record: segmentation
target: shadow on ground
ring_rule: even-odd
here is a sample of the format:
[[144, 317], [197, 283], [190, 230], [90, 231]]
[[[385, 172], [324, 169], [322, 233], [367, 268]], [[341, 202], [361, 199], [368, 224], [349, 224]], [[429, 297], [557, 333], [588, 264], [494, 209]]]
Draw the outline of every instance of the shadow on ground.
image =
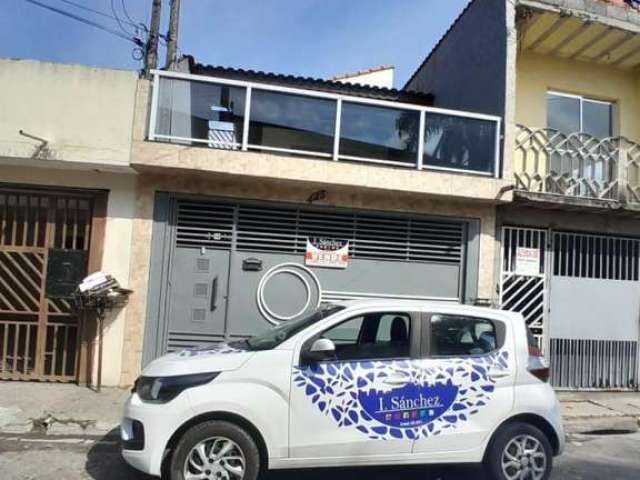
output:
[[[303, 478], [307, 480], [326, 480], [328, 476], [333, 480], [351, 480], [361, 478], [368, 480], [397, 480], [398, 478], [428, 480], [485, 480], [482, 470], [476, 466], [438, 466], [434, 467], [416, 466], [395, 466], [393, 467], [372, 467], [290, 470], [283, 470], [268, 472], [262, 476], [260, 480], [299, 480]], [[119, 429], [114, 429], [92, 446], [88, 452], [85, 464], [85, 470], [92, 480], [150, 480], [154, 478], [138, 472], [126, 464], [120, 455], [118, 441]]]

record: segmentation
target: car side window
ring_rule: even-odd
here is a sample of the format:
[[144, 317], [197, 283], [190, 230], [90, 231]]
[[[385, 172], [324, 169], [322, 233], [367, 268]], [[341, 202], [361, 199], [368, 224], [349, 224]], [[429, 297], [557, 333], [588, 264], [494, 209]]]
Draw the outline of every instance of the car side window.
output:
[[332, 340], [336, 347], [336, 360], [351, 360], [407, 358], [410, 354], [410, 347], [411, 315], [403, 312], [395, 313], [384, 312], [382, 313], [371, 313], [349, 319], [323, 332], [321, 337]]
[[469, 356], [486, 354], [498, 349], [498, 337], [495, 324], [488, 319], [448, 314], [433, 314], [430, 320], [430, 352], [432, 356]]

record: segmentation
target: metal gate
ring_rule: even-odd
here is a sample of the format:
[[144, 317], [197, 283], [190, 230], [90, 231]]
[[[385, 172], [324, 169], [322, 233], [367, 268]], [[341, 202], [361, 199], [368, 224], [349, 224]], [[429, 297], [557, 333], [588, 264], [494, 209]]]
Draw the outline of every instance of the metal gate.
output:
[[54, 249], [89, 251], [89, 247], [92, 212], [92, 198], [88, 195], [2, 188], [0, 192], [0, 379], [73, 381], [76, 377], [78, 350], [78, 320], [68, 301], [48, 299], [45, 294], [49, 256]]
[[[389, 214], [262, 202], [233, 202], [167, 197], [167, 223], [171, 226], [156, 250], [165, 251], [159, 289], [160, 312], [149, 312], [150, 320], [158, 325], [158, 332], [148, 331], [145, 352], [146, 361], [167, 351], [232, 338], [243, 338], [262, 331], [275, 324], [305, 315], [324, 301], [358, 298], [397, 298], [457, 301], [476, 294], [470, 288], [466, 268], [468, 252], [470, 242], [477, 250], [478, 221]], [[305, 265], [306, 240], [313, 236], [349, 240], [349, 263], [346, 269], [316, 268]]]
[[[547, 351], [547, 324], [546, 320], [547, 300], [546, 262], [548, 257], [547, 250], [547, 239], [549, 234], [548, 230], [516, 227], [502, 227], [502, 246], [501, 269], [499, 289], [499, 303], [502, 309], [520, 313], [524, 316], [527, 324], [537, 340], [540, 347], [543, 351]], [[522, 268], [518, 265], [519, 249], [530, 249], [537, 253], [538, 267], [523, 272]]]
[[640, 239], [634, 238], [566, 232], [553, 232], [553, 259], [550, 278], [550, 360], [552, 367], [552, 380], [555, 387], [570, 389], [636, 389], [638, 385], [638, 343], [640, 312]]

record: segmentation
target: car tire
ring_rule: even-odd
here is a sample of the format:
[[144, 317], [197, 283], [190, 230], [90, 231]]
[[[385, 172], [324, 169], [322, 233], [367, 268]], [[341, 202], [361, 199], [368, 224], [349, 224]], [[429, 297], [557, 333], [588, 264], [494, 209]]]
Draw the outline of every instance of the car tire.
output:
[[[537, 480], [547, 480], [551, 472], [553, 460], [553, 451], [548, 438], [540, 429], [528, 423], [520, 422], [514, 422], [501, 427], [494, 435], [487, 450], [483, 464], [489, 479], [494, 480], [516, 480], [522, 478]], [[521, 475], [526, 469], [533, 470], [534, 476]], [[522, 447], [523, 441], [527, 442], [523, 453]]]
[[[188, 473], [199, 474], [205, 473], [205, 478], [213, 480], [256, 480], [260, 471], [260, 454], [253, 437], [243, 429], [232, 423], [224, 421], [208, 421], [196, 425], [186, 431], [176, 446], [171, 459], [170, 468], [170, 480], [185, 480], [185, 469], [190, 469]], [[238, 471], [241, 466], [244, 473], [240, 476], [231, 472]]]

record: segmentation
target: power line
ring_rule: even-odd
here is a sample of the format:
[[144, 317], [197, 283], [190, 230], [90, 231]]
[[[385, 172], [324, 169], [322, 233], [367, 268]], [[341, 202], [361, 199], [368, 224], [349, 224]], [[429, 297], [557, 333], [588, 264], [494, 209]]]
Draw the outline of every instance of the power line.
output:
[[[111, 9], [114, 17], [120, 29], [126, 34], [131, 34], [131, 32], [127, 31], [123, 26], [121, 20], [118, 15], [115, 8], [114, 0], [111, 0], [110, 5], [111, 3]], [[134, 33], [135, 35], [135, 30]]]
[[[57, 0], [63, 3], [70, 5], [83, 10], [88, 11], [100, 16], [107, 18], [114, 21], [119, 21], [114, 16], [96, 9], [94, 9], [70, 0]], [[125, 22], [132, 26], [137, 26], [134, 22]]]
[[40, 2], [36, 0], [24, 0], [27, 2], [75, 20], [106, 32], [133, 43], [138, 46], [142, 47], [145, 44], [139, 38], [128, 36], [118, 31], [105, 26], [101, 24], [85, 18]]
[[122, 9], [125, 16], [128, 20], [129, 22], [138, 24], [132, 19], [132, 18], [129, 14], [127, 9], [125, 0], [121, 0]]

